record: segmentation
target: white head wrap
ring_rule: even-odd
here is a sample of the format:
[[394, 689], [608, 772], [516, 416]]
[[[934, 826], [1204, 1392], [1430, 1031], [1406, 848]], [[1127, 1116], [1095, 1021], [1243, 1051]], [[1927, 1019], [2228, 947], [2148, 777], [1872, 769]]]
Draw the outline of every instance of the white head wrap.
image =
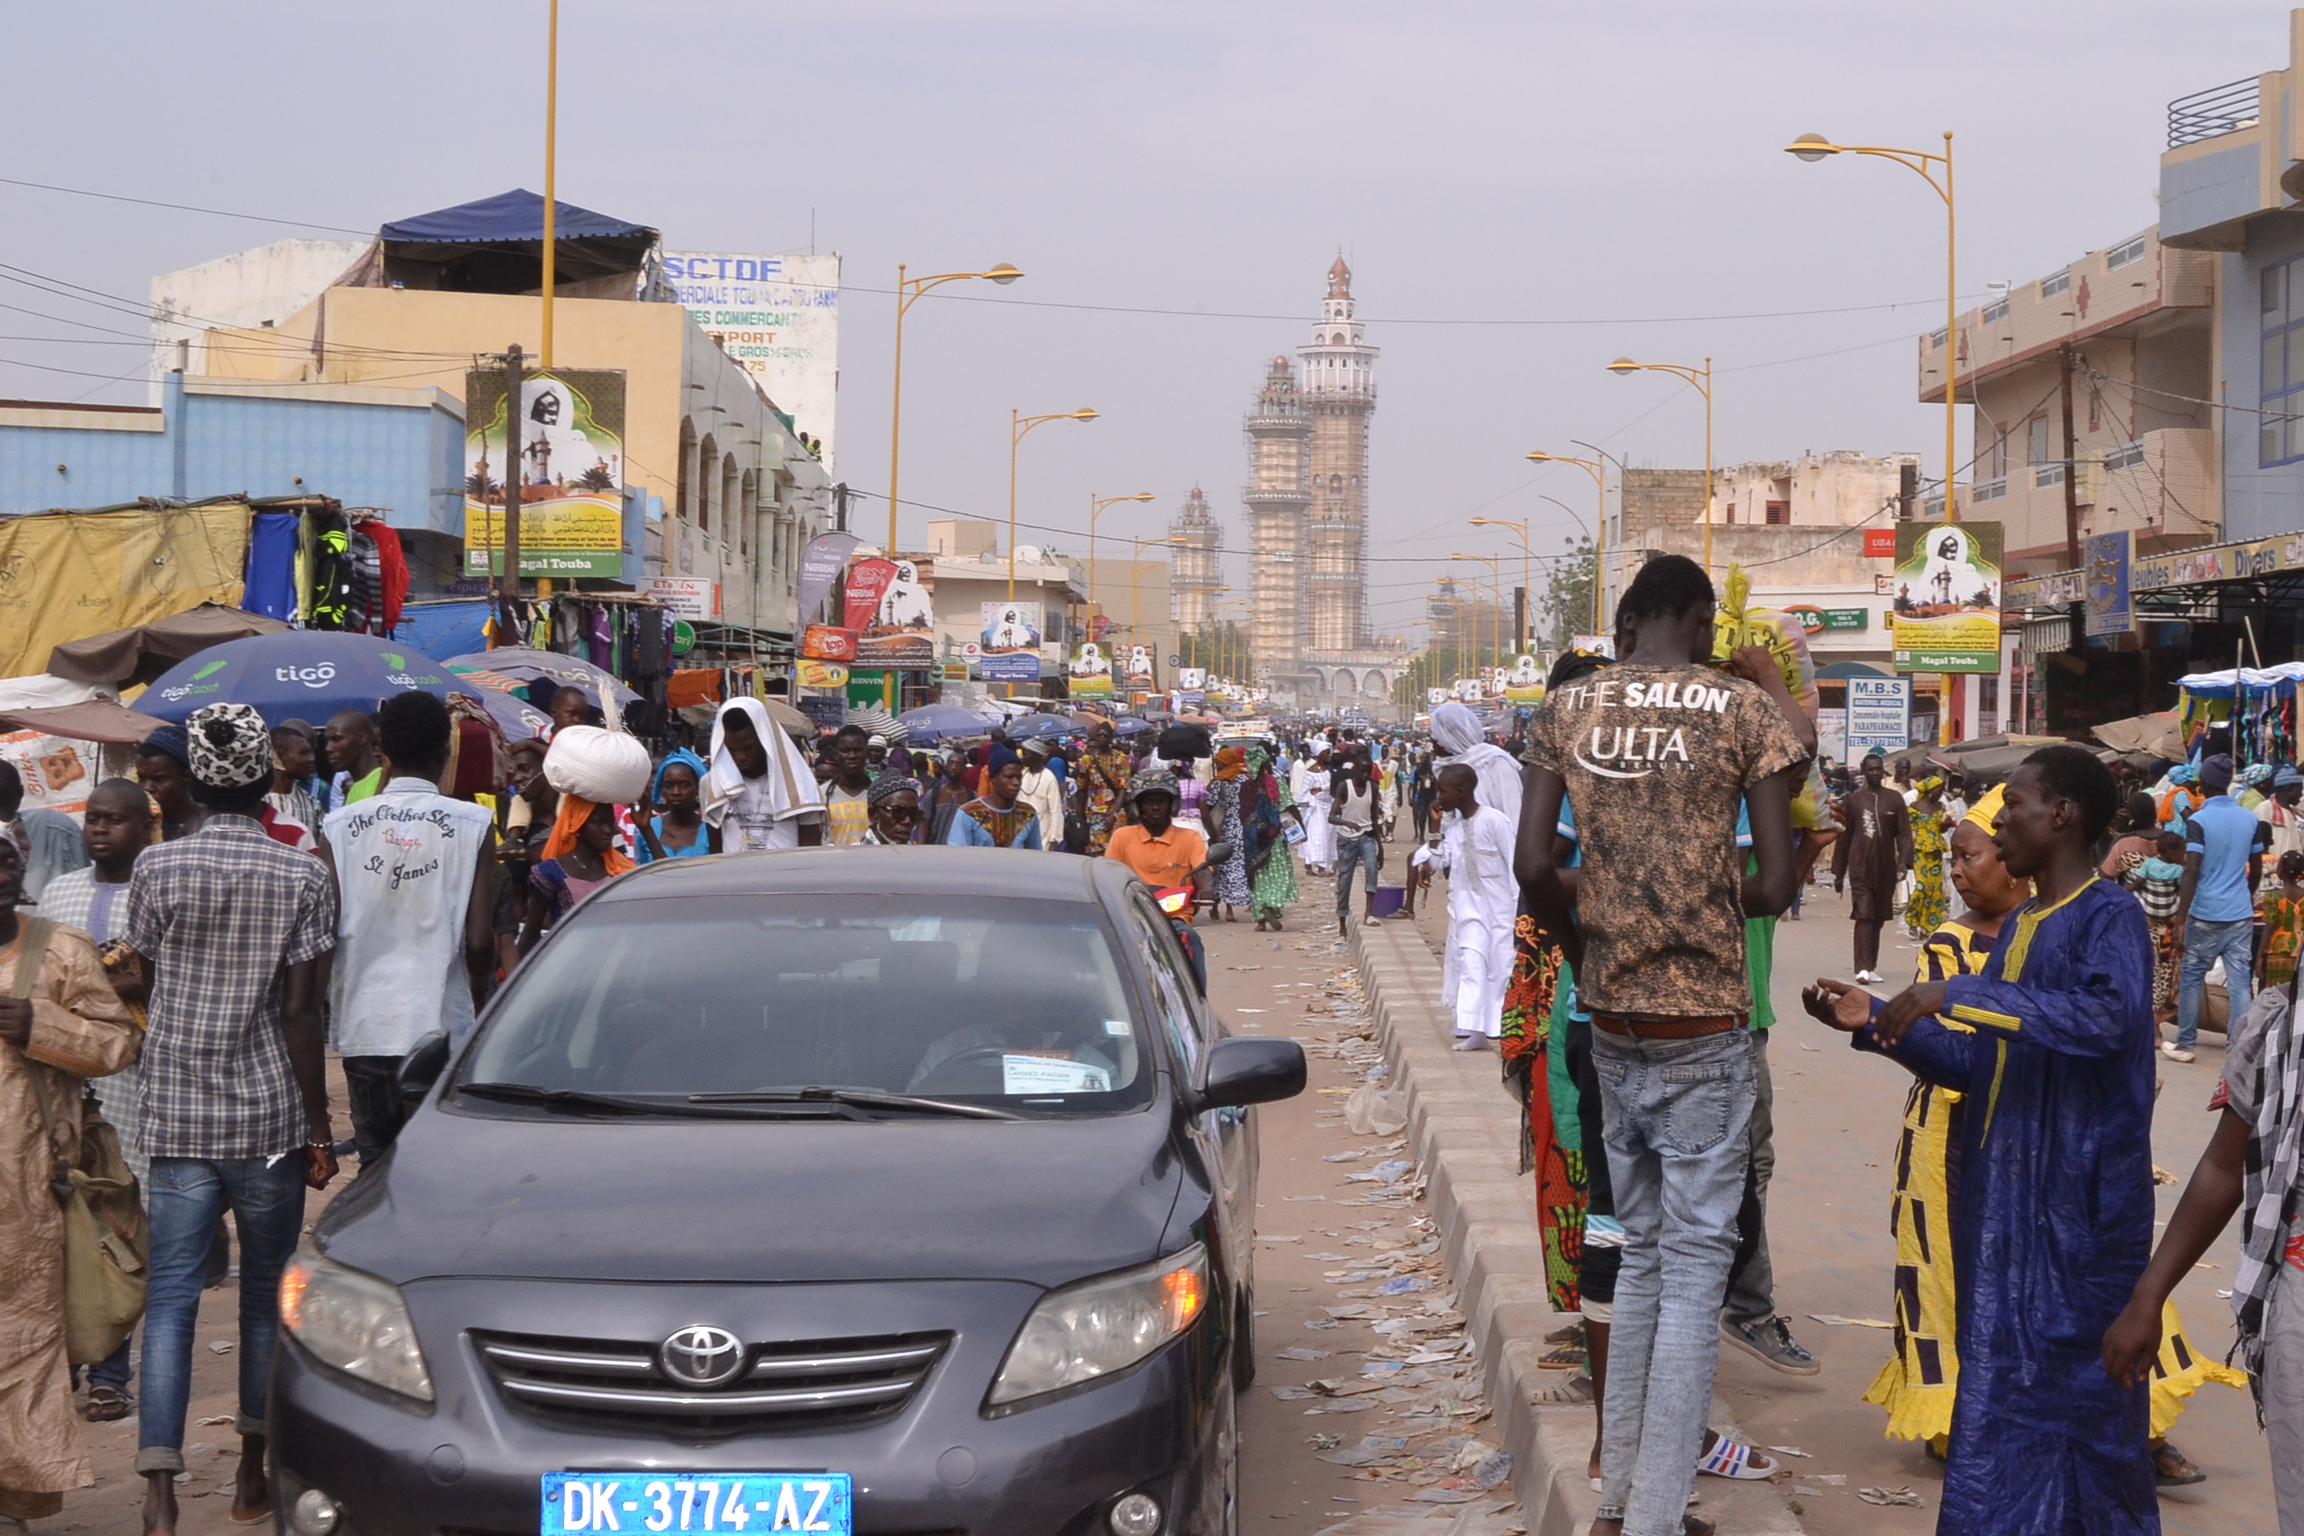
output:
[[1433, 708], [1429, 730], [1435, 745], [1448, 760], [1473, 768], [1478, 777], [1477, 799], [1482, 806], [1500, 811], [1516, 826], [1521, 811], [1523, 768], [1506, 750], [1484, 741], [1477, 712], [1461, 702], [1449, 701]]
[[713, 826], [721, 826], [733, 801], [745, 793], [748, 783], [726, 747], [726, 722], [732, 711], [744, 714], [769, 755], [768, 769], [759, 791], [766, 796], [769, 815], [778, 822], [793, 819], [820, 808], [823, 801], [812, 769], [790, 737], [772, 722], [762, 701], [745, 695], [726, 701], [715, 718], [708, 757], [710, 766], [706, 777], [704, 819]]

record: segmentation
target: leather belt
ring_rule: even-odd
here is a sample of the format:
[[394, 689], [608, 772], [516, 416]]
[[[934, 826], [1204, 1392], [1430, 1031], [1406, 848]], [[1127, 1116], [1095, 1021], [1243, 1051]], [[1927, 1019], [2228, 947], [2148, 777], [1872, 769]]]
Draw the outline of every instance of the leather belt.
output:
[[1616, 1035], [1635, 1038], [1667, 1040], [1696, 1038], [1726, 1032], [1741, 1026], [1743, 1018], [1733, 1015], [1680, 1017], [1671, 1019], [1643, 1019], [1596, 1013], [1592, 1016], [1595, 1027]]

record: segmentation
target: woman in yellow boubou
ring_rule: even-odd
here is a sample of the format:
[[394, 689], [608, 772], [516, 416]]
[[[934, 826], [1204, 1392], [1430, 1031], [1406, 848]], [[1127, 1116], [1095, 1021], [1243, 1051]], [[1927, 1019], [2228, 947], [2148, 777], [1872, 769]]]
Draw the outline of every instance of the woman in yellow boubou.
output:
[[[1890, 1224], [1898, 1245], [1894, 1290], [1895, 1350], [1865, 1395], [1888, 1410], [1887, 1437], [1924, 1440], [1938, 1457], [1945, 1452], [1958, 1379], [1952, 1258], [1953, 1198], [1960, 1176], [1949, 1160], [1961, 1142], [1962, 1095], [1916, 1079], [1908, 1098], [1896, 1160]], [[2003, 794], [1994, 787], [1955, 826], [1947, 847], [1951, 881], [1965, 909], [1934, 928], [1923, 945], [1916, 981], [1927, 982], [1983, 972], [2003, 923], [2030, 898], [2029, 883], [2007, 873], [1991, 835]], [[2164, 1487], [2204, 1481], [2204, 1473], [2164, 1438], [2192, 1394], [2204, 1380], [2244, 1387], [2246, 1376], [2200, 1355], [2185, 1338], [2171, 1302], [2164, 1317], [2162, 1345], [2151, 1375], [2150, 1431], [2156, 1481]]]

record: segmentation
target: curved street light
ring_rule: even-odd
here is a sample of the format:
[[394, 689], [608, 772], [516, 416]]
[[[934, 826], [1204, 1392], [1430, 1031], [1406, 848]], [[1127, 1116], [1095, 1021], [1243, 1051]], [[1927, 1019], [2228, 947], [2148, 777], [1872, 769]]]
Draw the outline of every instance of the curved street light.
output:
[[908, 310], [924, 292], [951, 281], [982, 279], [1006, 286], [1025, 274], [1011, 264], [1003, 262], [983, 271], [964, 271], [930, 275], [915, 279], [906, 278], [907, 265], [899, 264], [891, 416], [891, 469], [889, 479], [889, 534], [885, 554], [893, 559], [897, 550], [898, 478], [899, 462], [903, 318]]
[[1015, 574], [1017, 476], [1017, 449], [1023, 437], [1036, 427], [1054, 420], [1091, 421], [1097, 419], [1097, 412], [1085, 407], [1069, 413], [1052, 413], [1023, 417], [1012, 407], [1012, 416], [1007, 577], [1007, 601], [1014, 602]]
[[1708, 577], [1711, 571], [1713, 454], [1712, 360], [1708, 355], [1701, 366], [1637, 362], [1627, 357], [1620, 357], [1607, 365], [1608, 371], [1623, 377], [1639, 371], [1662, 371], [1684, 379], [1702, 394], [1705, 404], [1705, 453], [1703, 518], [1704, 526], [1704, 568]]

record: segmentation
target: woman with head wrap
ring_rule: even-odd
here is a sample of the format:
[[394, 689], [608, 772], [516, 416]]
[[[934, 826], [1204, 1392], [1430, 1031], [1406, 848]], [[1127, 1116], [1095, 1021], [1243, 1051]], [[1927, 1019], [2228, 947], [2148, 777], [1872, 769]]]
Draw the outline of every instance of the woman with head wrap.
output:
[[1917, 940], [1927, 941], [1944, 921], [1948, 907], [1945, 889], [1945, 859], [1948, 843], [1945, 810], [1942, 801], [1945, 780], [1933, 775], [1919, 781], [1916, 798], [1910, 810], [1913, 888], [1904, 913], [1908, 932]]
[[867, 811], [870, 824], [860, 846], [889, 846], [910, 845], [918, 842], [922, 820], [922, 786], [918, 779], [890, 770], [875, 779], [867, 791]]
[[[1908, 1097], [1894, 1168], [1890, 1223], [1898, 1252], [1890, 1315], [1896, 1319], [1893, 1350], [1864, 1397], [1888, 1410], [1887, 1437], [1924, 1440], [1938, 1457], [1947, 1449], [1959, 1372], [1952, 1237], [1960, 1177], [1951, 1152], [1962, 1145], [1968, 1105], [1960, 1094], [1916, 1078]], [[1950, 878], [1964, 905], [1960, 914], [1941, 923], [1925, 940], [1916, 968], [1918, 984], [1983, 973], [2003, 924], [2032, 896], [2030, 884], [2007, 873], [1992, 835], [2004, 794], [1997, 786], [1983, 795], [1953, 828], [1948, 843]], [[2245, 1374], [2213, 1362], [2183, 1338], [2172, 1304], [2164, 1315], [2161, 1352], [2150, 1392], [2150, 1437], [2156, 1481], [2163, 1486], [2200, 1482], [2206, 1476], [2163, 1438], [2191, 1395], [2206, 1380], [2245, 1386]], [[1947, 1028], [1967, 1028], [1941, 1014]]]
[[1281, 932], [1283, 911], [1298, 895], [1293, 853], [1286, 836], [1288, 813], [1295, 809], [1286, 778], [1274, 775], [1268, 750], [1260, 744], [1249, 751], [1247, 758], [1248, 779], [1243, 792], [1242, 823], [1248, 834], [1252, 909], [1259, 931]]
[[530, 894], [527, 923], [518, 946], [523, 955], [531, 951], [549, 928], [598, 887], [635, 867], [634, 861], [616, 850], [617, 823], [614, 804], [592, 802], [571, 793], [562, 793], [553, 830], [529, 876]]
[[205, 814], [193, 797], [190, 773], [190, 751], [185, 727], [171, 723], [155, 730], [139, 745], [137, 753], [137, 778], [160, 809], [159, 841], [170, 842], [196, 831]]
[[1247, 907], [1252, 899], [1248, 873], [1249, 849], [1242, 819], [1243, 791], [1247, 777], [1247, 753], [1241, 746], [1219, 748], [1212, 760], [1212, 776], [1201, 801], [1202, 829], [1211, 843], [1221, 840], [1231, 843], [1231, 855], [1215, 869], [1216, 909], [1224, 922], [1237, 921], [1237, 909]]
[[2272, 778], [2275, 769], [2272, 763], [2258, 762], [2240, 770], [2235, 779], [2232, 792], [2236, 803], [2243, 809], [2253, 811], [2267, 799], [2264, 787]]
[[1032, 807], [1019, 803], [1024, 771], [1018, 755], [1005, 744], [993, 743], [987, 756], [982, 781], [984, 792], [960, 807], [951, 821], [946, 840], [948, 845], [1042, 850], [1038, 814]]
[[773, 851], [821, 844], [824, 830], [824, 804], [812, 769], [794, 742], [771, 721], [761, 700], [741, 696], [723, 704], [714, 722], [705, 782], [703, 820], [712, 830], [714, 852]]
[[635, 818], [639, 838], [633, 853], [638, 863], [648, 863], [663, 859], [708, 856], [712, 842], [702, 816], [701, 791], [708, 769], [702, 757], [684, 748], [669, 753], [658, 766], [651, 785], [651, 799], [661, 813]]

